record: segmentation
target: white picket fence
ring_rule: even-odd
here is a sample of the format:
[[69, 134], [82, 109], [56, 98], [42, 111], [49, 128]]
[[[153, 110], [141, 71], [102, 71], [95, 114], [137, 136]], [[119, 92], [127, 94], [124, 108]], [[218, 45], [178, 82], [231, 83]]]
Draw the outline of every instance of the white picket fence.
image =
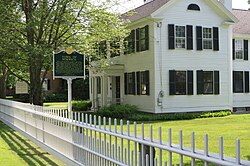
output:
[[[134, 122], [132, 125], [128, 120], [125, 125], [121, 119], [118, 126], [116, 118], [113, 120], [89, 115], [81, 113], [73, 113], [66, 110], [52, 109], [47, 107], [43, 107], [0, 99], [0, 120], [25, 136], [44, 149], [69, 165], [100, 166], [111, 166], [115, 165], [124, 166], [162, 166], [173, 165], [173, 157], [178, 155], [178, 165], [211, 165], [216, 165], [235, 166], [239, 165], [250, 166], [250, 161], [240, 159], [240, 140], [236, 140], [236, 158], [224, 156], [224, 151], [223, 138], [219, 137], [219, 154], [209, 152], [208, 141], [208, 135], [204, 135], [204, 144], [205, 150], [200, 150], [195, 147], [195, 133], [191, 133], [191, 147], [185, 147], [183, 143], [183, 135], [181, 130], [179, 133], [179, 145], [173, 144], [171, 128], [168, 132], [167, 142], [164, 142], [162, 134], [164, 132], [160, 126], [157, 133], [153, 133], [153, 125], [149, 126], [149, 138], [145, 137], [145, 133], [144, 124], [138, 125]], [[137, 127], [141, 127], [140, 135], [139, 132]], [[157, 134], [159, 139], [155, 139], [155, 134]], [[189, 159], [189, 161], [184, 160], [184, 157]]]

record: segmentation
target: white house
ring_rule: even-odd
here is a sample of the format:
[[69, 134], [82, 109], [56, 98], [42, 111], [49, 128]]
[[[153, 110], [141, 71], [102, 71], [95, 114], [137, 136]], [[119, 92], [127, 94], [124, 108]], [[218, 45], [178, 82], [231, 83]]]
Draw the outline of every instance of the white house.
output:
[[250, 61], [249, 60], [248, 56], [249, 56], [248, 48], [249, 50], [250, 30], [250, 11], [248, 10], [233, 10], [233, 13], [239, 20], [240, 21], [233, 26], [233, 104], [234, 110], [249, 110], [250, 106], [249, 80]]
[[250, 65], [247, 57], [248, 53], [247, 49], [243, 49], [248, 45], [247, 39], [250, 38], [250, 28], [244, 27], [250, 20], [240, 20], [244, 17], [250, 19], [248, 11], [232, 10], [232, 0], [154, 0], [147, 1], [141, 6], [135, 9], [135, 14], [131, 15], [123, 14], [123, 19], [128, 19], [132, 22], [129, 25], [131, 32], [127, 40], [128, 45], [126, 51], [119, 56], [112, 58], [112, 64], [107, 68], [100, 70], [94, 67], [90, 68], [90, 97], [92, 101], [94, 109], [115, 103], [125, 103], [138, 106], [141, 111], [156, 113], [189, 112], [223, 110], [229, 109], [231, 110], [235, 107], [250, 107], [249, 80], [249, 73]]

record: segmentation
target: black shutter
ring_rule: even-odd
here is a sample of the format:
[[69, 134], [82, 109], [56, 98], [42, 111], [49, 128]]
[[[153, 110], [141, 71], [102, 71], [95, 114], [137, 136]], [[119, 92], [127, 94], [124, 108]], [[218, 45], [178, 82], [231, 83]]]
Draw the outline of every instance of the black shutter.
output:
[[131, 53], [134, 53], [135, 51], [135, 30], [132, 30], [131, 33], [131, 40], [130, 38], [131, 42], [131, 47], [130, 45], [131, 49], [130, 47], [131, 50]]
[[174, 24], [169, 24], [168, 27], [168, 41], [169, 49], [175, 49], [175, 42], [174, 39], [175, 41], [174, 28]]
[[187, 93], [189, 95], [193, 95], [193, 71], [187, 71], [187, 76], [188, 84], [187, 88], [188, 86]]
[[202, 27], [201, 26], [197, 26], [196, 29], [196, 38], [197, 46], [197, 50], [202, 50]]
[[219, 51], [219, 31], [218, 27], [213, 27], [213, 50], [215, 51]]
[[244, 60], [248, 60], [248, 40], [244, 40]]
[[187, 32], [187, 40], [186, 38], [187, 42], [187, 50], [193, 50], [193, 26], [192, 25], [188, 25], [186, 26]]
[[136, 72], [136, 76], [137, 90], [137, 95], [141, 95], [141, 81], [140, 77], [141, 73], [140, 72]]
[[245, 78], [245, 93], [249, 93], [249, 72], [247, 71], [244, 72]]
[[175, 95], [176, 87], [176, 71], [174, 70], [170, 70], [169, 73], [169, 94], [171, 95]]
[[235, 39], [233, 39], [232, 42], [232, 50], [233, 60], [235, 60]]
[[235, 79], [237, 78], [236, 75], [237, 77], [236, 73], [237, 75], [236, 71], [233, 71], [233, 93], [236, 93], [236, 86]]
[[220, 94], [220, 82], [219, 75], [219, 71], [214, 71], [214, 94], [218, 94], [216, 95]]
[[133, 82], [132, 83], [133, 87], [133, 91], [132, 94], [135, 95], [136, 93], [135, 94], [136, 89], [135, 80], [135, 72], [132, 72], [132, 78]]
[[128, 78], [127, 80], [128, 76], [127, 78], [128, 74], [126, 73], [124, 73], [124, 92], [126, 96], [128, 93], [128, 87], [127, 89], [128, 85]]
[[140, 28], [136, 29], [136, 52], [139, 52], [140, 50]]
[[145, 27], [145, 50], [149, 50], [149, 27], [147, 24]]
[[203, 94], [204, 89], [204, 85], [203, 72], [204, 71], [201, 70], [197, 71], [197, 94]]
[[149, 70], [147, 70], [146, 72], [145, 70], [146, 78], [146, 95], [150, 95], [150, 79]]

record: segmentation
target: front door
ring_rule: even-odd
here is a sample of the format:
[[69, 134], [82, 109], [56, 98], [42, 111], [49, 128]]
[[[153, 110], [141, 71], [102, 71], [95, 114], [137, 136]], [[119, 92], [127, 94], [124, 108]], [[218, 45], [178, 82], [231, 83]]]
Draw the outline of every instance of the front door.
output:
[[121, 99], [119, 98], [121, 98], [120, 93], [120, 76], [116, 76], [115, 79], [116, 90], [115, 95], [116, 99], [116, 103], [121, 103]]

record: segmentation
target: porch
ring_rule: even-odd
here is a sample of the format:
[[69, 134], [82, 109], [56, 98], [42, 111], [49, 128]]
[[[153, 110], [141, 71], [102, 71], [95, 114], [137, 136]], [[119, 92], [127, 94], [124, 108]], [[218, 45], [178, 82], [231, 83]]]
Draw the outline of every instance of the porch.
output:
[[103, 70], [97, 70], [93, 68], [90, 69], [90, 77], [89, 81], [90, 89], [90, 99], [92, 102], [92, 110], [97, 110], [101, 107], [105, 106], [109, 106], [113, 104], [120, 104], [124, 102], [123, 97], [124, 91], [122, 87], [123, 87], [124, 77], [123, 78], [124, 72], [124, 65], [113, 65]]

